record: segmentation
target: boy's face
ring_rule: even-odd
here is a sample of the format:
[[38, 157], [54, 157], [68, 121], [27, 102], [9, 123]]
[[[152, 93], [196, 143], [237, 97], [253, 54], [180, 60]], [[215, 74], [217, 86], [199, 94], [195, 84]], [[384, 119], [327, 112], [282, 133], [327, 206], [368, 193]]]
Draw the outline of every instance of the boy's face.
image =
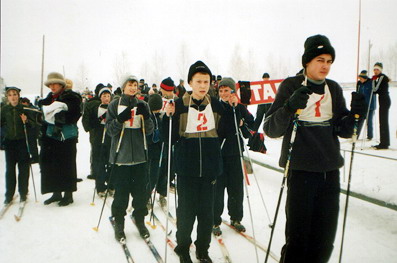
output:
[[54, 94], [58, 94], [63, 90], [63, 86], [61, 84], [57, 83], [52, 83], [54, 84], [50, 84], [49, 87], [50, 88], [52, 93]]
[[374, 74], [374, 75], [378, 76], [381, 72], [378, 68], [376, 68], [373, 70]]
[[210, 85], [211, 78], [209, 74], [199, 72], [195, 74], [194, 74], [192, 78], [189, 83], [189, 84], [192, 89], [192, 95], [194, 99], [202, 100], [208, 92]]
[[103, 94], [102, 92], [100, 99], [101, 99], [101, 103], [104, 104], [109, 104], [111, 97], [110, 93], [106, 92], [104, 92]]
[[162, 97], [166, 98], [168, 99], [173, 98], [174, 93], [172, 92], [174, 91], [170, 91], [164, 90], [162, 87], [161, 89]]
[[220, 87], [219, 88], [219, 95], [222, 100], [226, 102], [228, 102], [230, 97], [232, 94], [232, 89], [230, 87], [226, 86], [222, 86]]
[[323, 54], [316, 57], [306, 64], [306, 69], [307, 77], [314, 80], [324, 80], [328, 74], [331, 68], [332, 63], [333, 63], [331, 55], [327, 54]]
[[124, 89], [124, 94], [131, 96], [137, 95], [136, 94], [138, 90], [138, 83], [135, 81], [128, 81]]
[[19, 93], [15, 90], [9, 90], [7, 93], [7, 97], [8, 101], [12, 106], [16, 106], [19, 102]]

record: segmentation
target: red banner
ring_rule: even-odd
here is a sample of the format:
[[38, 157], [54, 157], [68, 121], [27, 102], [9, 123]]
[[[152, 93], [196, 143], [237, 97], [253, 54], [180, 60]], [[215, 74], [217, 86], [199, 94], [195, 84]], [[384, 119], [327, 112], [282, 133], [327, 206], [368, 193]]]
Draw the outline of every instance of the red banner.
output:
[[[283, 80], [284, 79], [278, 79], [278, 80], [256, 81], [249, 82], [249, 85], [248, 90], [249, 88], [251, 92], [250, 101], [249, 105], [257, 104], [261, 104], [272, 103], [275, 99], [276, 92], [279, 85]], [[238, 82], [236, 85], [237, 92], [236, 92], [240, 100], [240, 86]]]

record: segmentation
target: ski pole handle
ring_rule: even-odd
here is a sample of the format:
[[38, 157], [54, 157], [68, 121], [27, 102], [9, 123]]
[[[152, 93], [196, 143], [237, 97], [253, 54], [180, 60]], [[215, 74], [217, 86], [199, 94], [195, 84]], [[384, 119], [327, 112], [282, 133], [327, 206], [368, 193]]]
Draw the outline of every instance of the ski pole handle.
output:
[[354, 117], [355, 118], [353, 132], [352, 138], [352, 142], [355, 143], [357, 141], [358, 123], [360, 115], [359, 114], [355, 114]]

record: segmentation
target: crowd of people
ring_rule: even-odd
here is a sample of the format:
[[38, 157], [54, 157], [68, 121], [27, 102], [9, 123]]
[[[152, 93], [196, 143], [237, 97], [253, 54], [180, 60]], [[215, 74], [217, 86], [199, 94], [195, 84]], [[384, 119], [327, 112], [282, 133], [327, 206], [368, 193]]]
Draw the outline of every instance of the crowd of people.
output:
[[[349, 110], [346, 105], [341, 88], [337, 82], [326, 78], [335, 59], [335, 51], [327, 37], [315, 34], [306, 40], [302, 59], [303, 73], [282, 81], [273, 104], [259, 105], [255, 119], [236, 96], [236, 81], [231, 78], [214, 75], [205, 63], [199, 60], [189, 67], [187, 81], [192, 91], [186, 91], [183, 79], [176, 85], [170, 77], [164, 79], [158, 87], [154, 83], [150, 89], [144, 80], [130, 74], [114, 92], [111, 85], [98, 84], [93, 94], [86, 90], [82, 95], [72, 90], [73, 83], [58, 72], [49, 73], [45, 85], [51, 90], [46, 97], [37, 101], [37, 108], [22, 96], [18, 87], [6, 87], [7, 103], [1, 106], [1, 144], [6, 156], [6, 182], [5, 205], [13, 201], [17, 182], [21, 202], [26, 200], [28, 192], [29, 165], [39, 162], [41, 171], [41, 194], [52, 193], [51, 197], [43, 202], [46, 206], [56, 201], [60, 207], [74, 203], [73, 194], [77, 188], [76, 144], [78, 140], [78, 122], [82, 116], [83, 129], [89, 133], [91, 149], [91, 171], [88, 178], [95, 180], [96, 192], [101, 197], [114, 196], [111, 211], [115, 224], [115, 238], [119, 241], [126, 239], [124, 223], [130, 196], [132, 196], [133, 218], [142, 238], [148, 238], [150, 234], [143, 220], [153, 206], [152, 193], [158, 193], [161, 206], [166, 207], [169, 186], [178, 194], [177, 215], [176, 250], [181, 262], [192, 262], [189, 252], [194, 224], [197, 218], [196, 258], [201, 262], [212, 262], [208, 252], [212, 235], [222, 235], [221, 224], [226, 190], [228, 195], [227, 206], [231, 224], [237, 231], [244, 232], [243, 218], [244, 174], [242, 164], [243, 138], [250, 138], [262, 124], [265, 134], [270, 137], [284, 137], [281, 151], [280, 166], [284, 168], [289, 160], [287, 202], [286, 243], [282, 250], [282, 262], [327, 262], [332, 252], [339, 210], [339, 169], [343, 164], [338, 137], [347, 138], [352, 137], [356, 118], [361, 125], [367, 119], [367, 139], [373, 139], [372, 119], [377, 95], [379, 99], [380, 131], [380, 143], [375, 149], [387, 149], [390, 144], [388, 122], [388, 111], [390, 107], [387, 76], [382, 73], [382, 63], [375, 63], [373, 79], [369, 79], [368, 72], [362, 71], [358, 77], [357, 92], [353, 92]], [[290, 150], [293, 125], [298, 122], [296, 138]], [[263, 81], [270, 79], [269, 73], [263, 73]], [[18, 181], [15, 175], [18, 165]]]

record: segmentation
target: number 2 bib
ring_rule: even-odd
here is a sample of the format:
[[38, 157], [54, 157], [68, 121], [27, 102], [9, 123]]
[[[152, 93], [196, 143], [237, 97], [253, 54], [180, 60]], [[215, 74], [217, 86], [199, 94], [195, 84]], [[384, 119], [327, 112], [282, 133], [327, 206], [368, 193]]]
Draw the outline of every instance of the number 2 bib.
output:
[[187, 124], [185, 133], [197, 133], [211, 131], [209, 130], [215, 129], [215, 123], [214, 116], [210, 101], [203, 111], [199, 111], [191, 107], [190, 108], [191, 103], [191, 99], [190, 98], [188, 113]]

